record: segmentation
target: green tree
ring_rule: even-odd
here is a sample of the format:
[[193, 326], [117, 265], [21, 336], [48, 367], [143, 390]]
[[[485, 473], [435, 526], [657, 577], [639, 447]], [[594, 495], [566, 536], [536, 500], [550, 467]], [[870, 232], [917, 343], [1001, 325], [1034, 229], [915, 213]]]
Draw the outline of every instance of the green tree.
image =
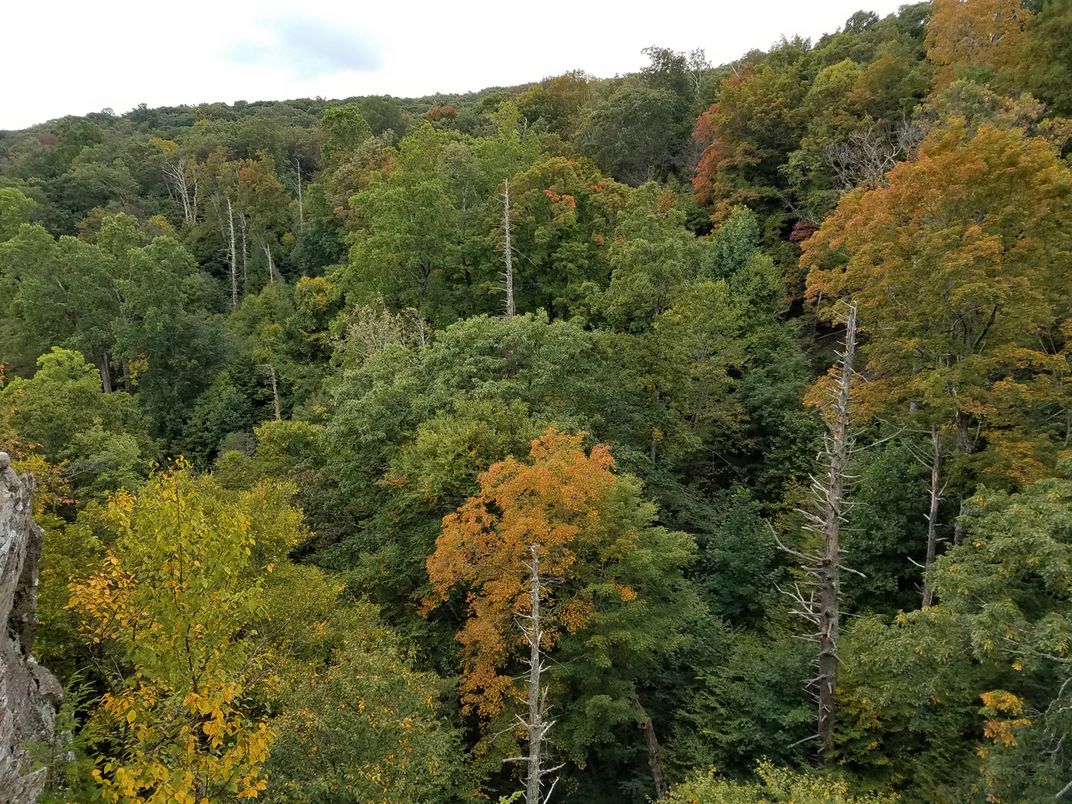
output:
[[4, 431], [36, 446], [51, 462], [60, 465], [76, 494], [99, 494], [109, 490], [135, 487], [157, 452], [149, 436], [147, 423], [140, 411], [135, 398], [125, 392], [103, 393], [98, 372], [77, 352], [57, 348], [37, 360], [38, 370], [31, 379], [15, 378], [0, 390], [0, 423]]
[[208, 310], [209, 287], [191, 255], [174, 239], [159, 237], [147, 246], [129, 251], [129, 273], [117, 282], [123, 300], [119, 319], [116, 324], [116, 352], [126, 362], [130, 385], [137, 387], [139, 402], [153, 424], [153, 433], [169, 442], [179, 437], [191, 405], [202, 390], [209, 386], [225, 346], [218, 321]]
[[267, 768], [269, 777], [268, 801], [337, 802], [442, 800], [460, 794], [463, 750], [439, 700], [447, 685], [432, 673], [413, 671], [397, 637], [380, 623], [372, 605], [344, 601], [343, 586], [313, 568], [283, 567], [268, 592], [267, 606], [272, 616], [266, 626], [283, 688], [279, 704], [283, 712], [271, 722], [276, 735]]

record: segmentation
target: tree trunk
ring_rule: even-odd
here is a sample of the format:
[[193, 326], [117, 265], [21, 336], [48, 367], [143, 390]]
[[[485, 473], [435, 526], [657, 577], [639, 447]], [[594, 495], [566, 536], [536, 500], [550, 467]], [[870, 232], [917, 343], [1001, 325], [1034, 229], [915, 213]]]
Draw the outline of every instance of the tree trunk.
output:
[[228, 216], [229, 238], [229, 249], [231, 292], [231, 303], [232, 309], [237, 308], [238, 304], [238, 282], [235, 231], [233, 210], [231, 200], [227, 196], [226, 201]]
[[839, 544], [840, 526], [843, 520], [844, 493], [852, 442], [849, 417], [851, 398], [851, 384], [856, 342], [856, 307], [851, 305], [846, 325], [844, 347], [840, 360], [838, 383], [826, 437], [828, 464], [827, 482], [822, 490], [821, 528], [825, 543], [817, 573], [819, 587], [818, 726], [821, 759], [827, 763], [832, 759], [835, 710], [835, 696], [838, 672], [838, 644], [840, 620], [840, 578], [842, 555]]
[[922, 607], [927, 608], [933, 603], [933, 590], [928, 583], [926, 574], [933, 563], [936, 554], [937, 526], [939, 507], [944, 489], [940, 487], [941, 477], [941, 438], [937, 427], [932, 427], [931, 437], [932, 447], [929, 512], [927, 517], [928, 523], [926, 553], [924, 565], [924, 575], [922, 595]]
[[304, 232], [304, 227], [303, 196], [303, 191], [301, 165], [299, 156], [294, 158], [297, 176], [297, 197], [299, 212], [299, 232]]
[[540, 584], [538, 546], [533, 544], [530, 548], [531, 556], [531, 574], [530, 578], [531, 596], [531, 609], [527, 636], [530, 648], [528, 698], [528, 769], [526, 791], [526, 804], [541, 804], [541, 758], [542, 740], [546, 730], [543, 720], [541, 685], [542, 662], [540, 644], [542, 633], [540, 627]]
[[277, 377], [273, 364], [266, 364], [269, 371], [270, 382], [273, 395], [275, 420], [281, 420], [281, 408], [277, 382]]
[[269, 283], [274, 285], [275, 276], [275, 272], [271, 249], [266, 239], [262, 239], [262, 248], [266, 256], [268, 267]]
[[668, 795], [669, 787], [660, 745], [651, 719], [634, 691], [631, 696], [630, 702], [633, 707], [641, 716], [640, 727], [643, 733], [649, 761], [649, 766], [653, 777], [656, 800], [662, 800]]
[[247, 222], [245, 213], [241, 213], [239, 217], [240, 226], [242, 257], [242, 281], [244, 289], [248, 289], [248, 255], [247, 232]]
[[505, 288], [505, 317], [510, 318], [515, 316], [515, 310], [512, 263], [512, 252], [510, 228], [509, 183], [507, 178], [504, 182], [503, 211], [504, 250]]
[[97, 363], [101, 379], [102, 388], [105, 393], [111, 393], [113, 390], [113, 385], [107, 352], [104, 350], [99, 350], [98, 359]]

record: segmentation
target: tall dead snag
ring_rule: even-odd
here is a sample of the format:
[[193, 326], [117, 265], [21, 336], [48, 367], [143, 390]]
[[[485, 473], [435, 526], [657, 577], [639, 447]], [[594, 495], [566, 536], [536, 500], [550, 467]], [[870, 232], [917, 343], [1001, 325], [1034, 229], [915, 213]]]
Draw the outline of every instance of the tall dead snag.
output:
[[850, 417], [851, 392], [856, 344], [856, 306], [849, 305], [843, 347], [838, 356], [832, 389], [824, 410], [826, 427], [820, 461], [825, 468], [825, 478], [812, 478], [813, 505], [811, 511], [798, 511], [805, 518], [805, 529], [821, 537], [822, 545], [817, 552], [797, 551], [779, 543], [783, 550], [801, 559], [808, 580], [797, 584], [789, 594], [797, 604], [796, 613], [816, 628], [813, 636], [818, 648], [816, 677], [809, 682], [817, 700], [817, 734], [820, 761], [829, 761], [832, 755], [835, 712], [835, 695], [838, 672], [838, 644], [840, 620], [840, 588], [842, 571], [846, 569], [839, 541], [846, 503], [846, 492], [850, 479], [848, 468], [853, 446]]
[[294, 161], [295, 165], [297, 180], [297, 197], [299, 217], [299, 232], [304, 232], [304, 210], [303, 195], [302, 172], [301, 162], [299, 157], [295, 157]]
[[519, 714], [518, 719], [526, 731], [528, 744], [526, 798], [526, 804], [544, 804], [549, 800], [557, 779], [553, 781], [546, 797], [541, 798], [543, 778], [562, 766], [547, 769], [543, 768], [542, 746], [544, 738], [555, 722], [546, 720], [546, 689], [541, 687], [542, 674], [545, 669], [541, 646], [543, 633], [540, 623], [540, 606], [541, 584], [539, 557], [539, 545], [532, 544], [529, 548], [531, 557], [529, 565], [530, 573], [530, 613], [521, 617], [522, 629], [530, 649], [528, 661], [529, 677], [527, 700], [528, 704], [527, 718], [522, 719]]
[[179, 200], [183, 209], [183, 219], [186, 224], [196, 222], [198, 201], [198, 184], [196, 172], [191, 173], [187, 160], [181, 157], [173, 162], [169, 161], [164, 163], [162, 169], [165, 181], [171, 195]]
[[928, 525], [925, 563], [923, 568], [924, 574], [922, 594], [922, 607], [927, 608], [933, 603], [933, 590], [927, 581], [926, 574], [934, 561], [936, 552], [939, 506], [945, 491], [945, 486], [942, 482], [942, 444], [940, 430], [935, 425], [931, 431], [932, 452], [929, 463], [931, 472], [929, 491], [930, 504], [927, 519]]
[[232, 309], [237, 308], [238, 304], [238, 278], [236, 246], [233, 207], [229, 195], [226, 200], [228, 220], [229, 238], [229, 262], [231, 286], [231, 303]]
[[273, 364], [269, 363], [261, 366], [267, 372], [273, 397], [275, 420], [279, 421], [282, 419], [281, 412], [281, 406], [277, 380], [277, 375]]
[[630, 699], [631, 706], [636, 710], [641, 719], [640, 728], [643, 734], [648, 755], [649, 765], [652, 775], [657, 801], [665, 799], [669, 793], [669, 784], [660, 744], [651, 719], [634, 689]]
[[504, 315], [508, 318], [513, 318], [516, 312], [514, 298], [512, 261], [512, 251], [510, 230], [509, 183], [507, 178], [504, 182], [503, 209], [504, 259], [505, 305]]

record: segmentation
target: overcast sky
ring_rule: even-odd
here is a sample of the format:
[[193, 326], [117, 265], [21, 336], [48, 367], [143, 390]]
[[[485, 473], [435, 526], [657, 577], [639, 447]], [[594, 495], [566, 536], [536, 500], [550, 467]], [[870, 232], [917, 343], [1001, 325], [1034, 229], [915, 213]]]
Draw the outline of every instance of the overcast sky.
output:
[[729, 61], [754, 48], [766, 48], [784, 34], [811, 37], [837, 29], [851, 13], [862, 7], [886, 15], [904, 0], [637, 0], [618, 2], [559, 0], [422, 2], [339, 0], [179, 0], [175, 2], [116, 0], [6, 0], [0, 20], [0, 129], [20, 128], [60, 116], [112, 109], [120, 114], [144, 102], [150, 106], [312, 97], [337, 98], [368, 94], [407, 96], [475, 90], [492, 85], [513, 85], [578, 68], [600, 77], [638, 70], [646, 61], [639, 50], [653, 44], [684, 50], [703, 48], [713, 64]]

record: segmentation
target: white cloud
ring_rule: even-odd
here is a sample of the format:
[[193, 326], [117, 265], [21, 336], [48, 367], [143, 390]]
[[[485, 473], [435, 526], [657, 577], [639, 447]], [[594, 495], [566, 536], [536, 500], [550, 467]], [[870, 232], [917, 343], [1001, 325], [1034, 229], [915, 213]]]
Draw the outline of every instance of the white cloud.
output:
[[[514, 85], [577, 68], [602, 77], [636, 70], [646, 62], [639, 50], [653, 44], [681, 50], [704, 48], [713, 64], [728, 61], [753, 48], [766, 48], [784, 34], [815, 37], [838, 28], [862, 0], [755, 0], [747, 2], [668, 0], [629, 7], [624, 3], [542, 0], [538, 3], [511, 3], [506, 1], [360, 3], [323, 0], [191, 0], [168, 4], [114, 0], [91, 4], [80, 0], [10, 2], [4, 13], [4, 44], [0, 51], [0, 128], [18, 128], [66, 114], [83, 114], [108, 107], [122, 113], [143, 102], [151, 106], [206, 102], [386, 94], [409, 96], [475, 90], [492, 85]], [[872, 0], [870, 9], [885, 15], [901, 4], [895, 0]]]

